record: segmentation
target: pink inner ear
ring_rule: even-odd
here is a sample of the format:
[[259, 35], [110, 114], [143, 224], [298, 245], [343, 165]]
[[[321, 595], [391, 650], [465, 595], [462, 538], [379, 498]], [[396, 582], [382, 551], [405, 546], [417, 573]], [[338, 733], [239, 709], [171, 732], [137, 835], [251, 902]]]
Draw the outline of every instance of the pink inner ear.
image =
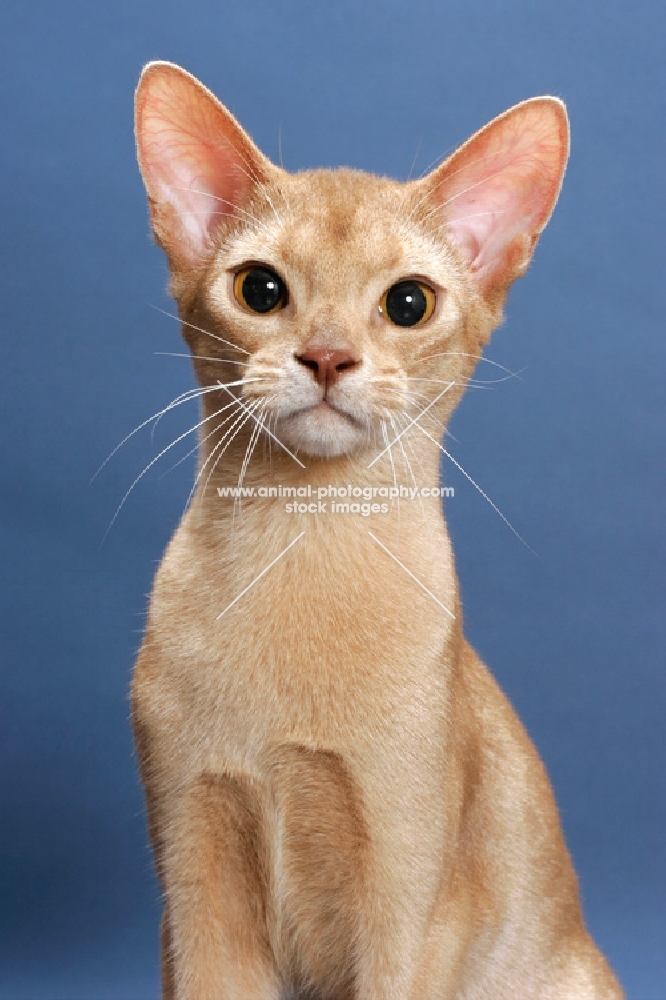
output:
[[158, 211], [161, 205], [168, 204], [176, 211], [179, 231], [170, 235], [189, 259], [200, 258], [210, 246], [211, 237], [219, 224], [237, 210], [241, 211], [260, 175], [257, 151], [231, 116], [205, 88], [181, 69], [157, 64], [144, 72], [137, 96], [137, 140], [141, 168], [149, 197]]
[[568, 152], [568, 134], [564, 107], [554, 99], [544, 98], [526, 102], [499, 117], [466, 143], [436, 172], [434, 194], [444, 214], [451, 236], [460, 248], [482, 286], [487, 287], [508, 265], [509, 250], [520, 237], [525, 248], [523, 267], [527, 264], [534, 242], [548, 220], [558, 195]]

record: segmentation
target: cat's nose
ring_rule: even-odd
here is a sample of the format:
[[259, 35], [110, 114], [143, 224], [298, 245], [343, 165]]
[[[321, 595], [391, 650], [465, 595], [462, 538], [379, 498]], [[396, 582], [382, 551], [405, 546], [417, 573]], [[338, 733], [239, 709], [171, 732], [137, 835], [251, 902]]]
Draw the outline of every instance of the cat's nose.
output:
[[358, 366], [360, 362], [348, 345], [336, 347], [306, 347], [303, 353], [295, 355], [297, 361], [312, 371], [316, 380], [325, 390], [336, 383], [342, 374]]

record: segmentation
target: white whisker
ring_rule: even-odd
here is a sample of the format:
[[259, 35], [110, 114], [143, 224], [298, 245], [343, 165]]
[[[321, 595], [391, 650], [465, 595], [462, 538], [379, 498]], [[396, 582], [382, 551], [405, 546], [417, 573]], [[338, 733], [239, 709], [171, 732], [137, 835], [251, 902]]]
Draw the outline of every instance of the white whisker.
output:
[[[218, 465], [230, 444], [251, 419], [252, 413], [248, 408], [248, 411], [240, 414], [237, 420], [238, 427], [235, 423], [229, 430], [233, 432], [217, 457], [208, 475], [202, 491], [205, 494], [209, 483]], [[258, 409], [261, 404], [257, 401], [252, 409]]]
[[370, 468], [381, 458], [386, 451], [391, 449], [398, 439], [403, 436], [406, 432], [420, 417], [426, 413], [438, 402], [441, 397], [453, 387], [455, 383], [451, 382], [424, 408], [418, 416], [410, 420], [410, 422], [400, 434], [399, 437], [392, 442], [380, 453], [373, 460], [366, 468]]
[[[426, 476], [420, 456], [418, 452], [413, 445], [412, 442], [407, 435], [404, 439], [405, 445], [410, 449], [412, 456], [418, 464], [424, 483], [426, 480]], [[395, 416], [400, 424], [402, 420], [403, 424], [410, 419], [405, 413], [399, 413]], [[435, 416], [432, 414], [428, 414], [428, 416]]]
[[[401, 435], [398, 439], [398, 429], [393, 416], [389, 414], [389, 419], [394, 433], [399, 441], [401, 451], [413, 484], [418, 490], [418, 485], [410, 462], [404, 447], [404, 445]], [[425, 511], [422, 498], [419, 491], [418, 498], [424, 525], [426, 525]]]
[[164, 356], [202, 360], [240, 366], [250, 367], [250, 363], [242, 362], [224, 358], [219, 358], [196, 355], [185, 352], [173, 352], [157, 351], [153, 353], [157, 356]]
[[[220, 448], [222, 449], [209, 471], [201, 492], [204, 497], [212, 476], [228, 447], [248, 420], [252, 410], [260, 406], [260, 401], [255, 401], [243, 411], [234, 414], [235, 420], [225, 432], [220, 440], [211, 451], [199, 471], [186, 501], [186, 507], [191, 502], [203, 473]], [[240, 405], [238, 399], [234, 401]]]
[[[267, 428], [265, 428], [267, 432], [286, 453], [298, 463], [301, 467], [305, 469], [306, 467], [284, 444], [280, 439]], [[225, 385], [221, 387], [226, 389]], [[231, 392], [230, 395], [234, 395]], [[242, 402], [241, 405], [245, 405]]]
[[237, 483], [238, 493], [234, 501], [234, 518], [236, 509], [236, 501], [238, 501], [238, 509], [240, 514], [242, 507], [242, 500], [240, 492], [249, 463], [264, 425], [264, 420], [268, 406], [273, 397], [269, 397], [269, 399], [265, 400], [261, 408], [258, 419], [254, 426], [248, 443]]
[[501, 518], [519, 540], [536, 556], [538, 555], [513, 526], [497, 506], [468, 473], [452, 455], [433, 437], [424, 428], [417, 424], [418, 429], [430, 439], [459, 470], [477, 490]]
[[[520, 376], [518, 373], [513, 373], [496, 379], [482, 379], [468, 378], [466, 382], [454, 383], [460, 387], [485, 388], [490, 388], [495, 385]], [[413, 377], [407, 376], [408, 381], [421, 381], [441, 384], [445, 384], [450, 380], [421, 377]]]
[[[196, 445], [191, 449], [187, 453], [165, 472], [161, 474], [160, 478], [163, 478], [194, 454], [200, 451], [203, 444], [220, 431], [229, 420], [233, 418], [233, 411], [211, 431], [198, 441]], [[234, 406], [234, 402], [231, 402], [223, 408], [223, 411]]]
[[512, 377], [520, 377], [520, 372], [516, 373], [507, 368], [499, 363], [485, 357], [464, 352], [450, 351], [444, 351], [421, 358], [417, 359], [414, 363], [419, 363], [439, 357], [450, 356], [456, 356], [472, 358], [478, 361], [484, 362], [498, 368]]
[[127, 499], [134, 488], [143, 477], [156, 463], [160, 458], [183, 439], [191, 434], [208, 421], [219, 415], [227, 407], [225, 407], [204, 418], [195, 425], [184, 432], [175, 439], [147, 464], [142, 471], [135, 479], [123, 497], [105, 533], [101, 544], [103, 544]]
[[[388, 449], [388, 452], [391, 465], [393, 480], [393, 484], [397, 489], [397, 479], [396, 470], [393, 457], [392, 449], [389, 444], [386, 422], [383, 418], [381, 424], [383, 437]], [[401, 512], [399, 490], [396, 498], [398, 510], [397, 527], [397, 539], [399, 545], [400, 525], [400, 518]]]
[[150, 307], [162, 314], [179, 322], [186, 326], [212, 338], [240, 352], [250, 356], [250, 352], [213, 333], [184, 320], [180, 316], [171, 313], [157, 306], [153, 305]]
[[419, 153], [421, 149], [423, 139], [420, 137], [418, 141], [417, 146], [410, 168], [407, 178], [407, 181], [410, 181], [414, 170]]
[[121, 447], [137, 433], [153, 421], [159, 421], [164, 414], [190, 400], [195, 399], [207, 393], [215, 391], [219, 391], [218, 386], [213, 387], [199, 388], [188, 390], [177, 397], [166, 407], [149, 417], [136, 427], [119, 442], [100, 466], [91, 479], [89, 484], [90, 486], [100, 473]]
[[[260, 377], [256, 376], [257, 377], [245, 378], [226, 384], [234, 386], [246, 384], [257, 381], [263, 381]], [[151, 446], [153, 443], [156, 429], [164, 414], [160, 413], [156, 418], [152, 428], [151, 429]], [[206, 392], [217, 390], [217, 385], [213, 387], [207, 387]]]

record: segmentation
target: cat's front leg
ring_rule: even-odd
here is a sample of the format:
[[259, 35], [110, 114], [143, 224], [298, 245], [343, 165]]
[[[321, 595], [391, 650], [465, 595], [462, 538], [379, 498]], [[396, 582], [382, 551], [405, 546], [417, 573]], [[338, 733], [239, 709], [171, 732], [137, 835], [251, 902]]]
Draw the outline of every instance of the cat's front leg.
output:
[[402, 788], [402, 802], [386, 793], [383, 814], [371, 825], [369, 849], [366, 856], [366, 867], [361, 880], [362, 892], [355, 964], [355, 997], [359, 1000], [410, 1000], [417, 996], [422, 1000], [441, 995], [428, 992], [419, 993], [417, 987], [424, 946], [437, 887], [441, 878], [441, 822], [419, 807], [418, 796], [413, 796], [409, 805], [412, 815], [405, 808], [407, 790]]
[[280, 993], [278, 977], [268, 939], [265, 917], [265, 885], [257, 819], [251, 794], [241, 781], [226, 775], [200, 776], [179, 799], [166, 825], [163, 860], [167, 907], [163, 935], [164, 1000], [278, 1000]]
[[173, 957], [172, 939], [168, 908], [165, 907], [162, 916], [160, 928], [161, 977], [162, 993], [162, 1000], [175, 1000], [175, 991]]

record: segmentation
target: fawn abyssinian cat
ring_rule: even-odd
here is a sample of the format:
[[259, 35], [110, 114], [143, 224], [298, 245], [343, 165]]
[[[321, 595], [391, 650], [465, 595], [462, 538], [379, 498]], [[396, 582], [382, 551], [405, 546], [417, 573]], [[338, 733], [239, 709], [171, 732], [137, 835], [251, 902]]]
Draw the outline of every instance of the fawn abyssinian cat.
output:
[[[136, 137], [154, 235], [169, 257], [171, 283], [200, 387], [199, 470], [194, 495], [157, 573], [133, 685], [133, 718], [156, 863], [165, 894], [162, 934], [163, 993], [168, 1000], [266, 1000], [304, 996], [332, 1000], [563, 1000], [622, 997], [620, 986], [584, 928], [575, 876], [544, 767], [511, 707], [463, 635], [459, 594], [451, 548], [437, 495], [379, 504], [391, 483], [438, 484], [441, 433], [501, 315], [507, 288], [524, 271], [557, 199], [569, 149], [565, 106], [551, 96], [528, 100], [496, 118], [425, 178], [402, 183], [345, 169], [288, 173], [267, 160], [232, 116], [200, 82], [172, 63], [154, 62], [143, 71], [136, 97]], [[378, 502], [335, 508], [317, 500], [332, 485]], [[220, 497], [240, 480], [252, 494], [238, 504]], [[308, 502], [275, 499], [290, 490]]]

